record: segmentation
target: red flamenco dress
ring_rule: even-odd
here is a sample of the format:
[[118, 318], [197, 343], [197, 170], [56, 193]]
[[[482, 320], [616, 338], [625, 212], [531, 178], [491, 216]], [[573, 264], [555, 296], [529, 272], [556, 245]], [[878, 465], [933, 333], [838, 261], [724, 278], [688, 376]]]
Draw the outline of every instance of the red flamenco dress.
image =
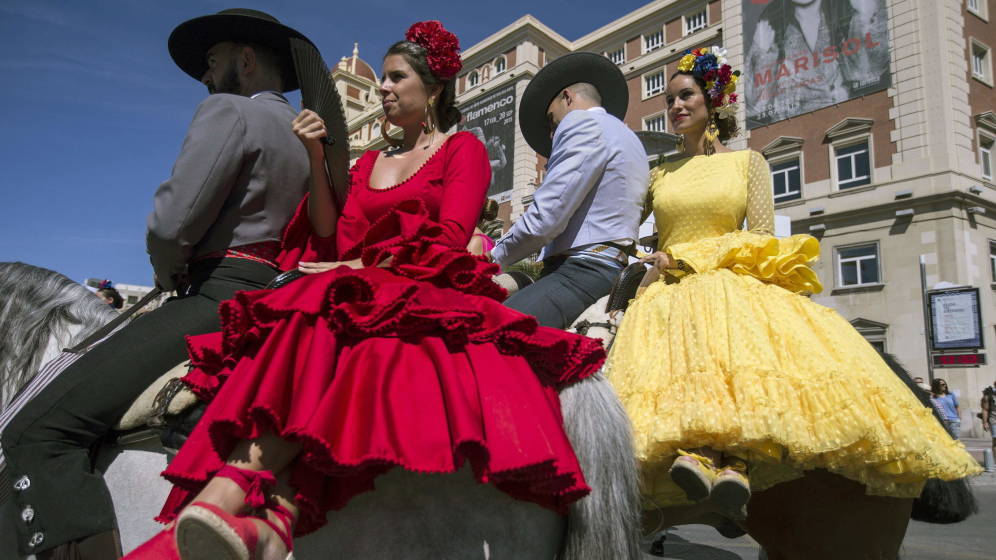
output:
[[[324, 525], [326, 511], [343, 508], [351, 498], [374, 487], [374, 478], [396, 466], [422, 473], [452, 473], [469, 461], [475, 477], [513, 496], [561, 512], [589, 491], [562, 424], [558, 390], [595, 372], [604, 360], [604, 350], [596, 340], [537, 325], [535, 319], [502, 306], [505, 293], [490, 278], [498, 268], [465, 252], [491, 179], [486, 149], [471, 133], [456, 133], [408, 180], [388, 189], [370, 189], [368, 180], [379, 152], [367, 152], [354, 164], [350, 194], [333, 241], [313, 236], [304, 201], [286, 230], [281, 265], [291, 269], [300, 261], [345, 261], [362, 257], [366, 269], [340, 268], [301, 278], [279, 289], [242, 292], [220, 305], [222, 332], [188, 338], [194, 368], [184, 379], [201, 398], [212, 401], [201, 421], [164, 474], [175, 486], [158, 520], [171, 521], [223, 465], [238, 440], [253, 438], [268, 430], [302, 445], [302, 451], [288, 467], [301, 511], [295, 534], [304, 535]], [[391, 257], [388, 268], [370, 266]]]

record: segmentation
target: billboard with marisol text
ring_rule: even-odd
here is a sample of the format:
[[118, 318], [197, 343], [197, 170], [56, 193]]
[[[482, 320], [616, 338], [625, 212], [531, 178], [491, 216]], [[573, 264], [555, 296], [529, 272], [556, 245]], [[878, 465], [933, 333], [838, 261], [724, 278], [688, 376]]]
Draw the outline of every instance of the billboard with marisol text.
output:
[[746, 57], [742, 80], [747, 114], [747, 127], [751, 129], [816, 110], [890, 87], [888, 21], [886, 0], [742, 0]]

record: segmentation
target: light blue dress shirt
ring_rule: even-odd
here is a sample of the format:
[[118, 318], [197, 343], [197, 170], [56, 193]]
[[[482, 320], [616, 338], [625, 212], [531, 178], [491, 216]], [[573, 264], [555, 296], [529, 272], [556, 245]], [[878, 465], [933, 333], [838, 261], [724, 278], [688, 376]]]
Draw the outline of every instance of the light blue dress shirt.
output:
[[495, 261], [502, 265], [510, 265], [540, 250], [540, 260], [575, 249], [606, 242], [628, 244], [637, 240], [639, 223], [649, 181], [649, 167], [645, 150], [636, 135], [623, 122], [600, 107], [585, 110], [575, 110], [568, 113], [558, 126], [554, 135], [546, 177], [533, 196], [533, 202], [511, 229], [499, 239], [491, 253]]

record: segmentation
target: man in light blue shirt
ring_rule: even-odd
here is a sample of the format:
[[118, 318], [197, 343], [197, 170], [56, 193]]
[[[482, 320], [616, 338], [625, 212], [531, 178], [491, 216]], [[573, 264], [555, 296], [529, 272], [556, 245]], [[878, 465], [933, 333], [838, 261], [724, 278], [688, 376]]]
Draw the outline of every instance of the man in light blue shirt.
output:
[[638, 237], [638, 226], [648, 186], [649, 170], [646, 153], [637, 136], [622, 122], [628, 102], [628, 89], [621, 71], [604, 56], [593, 53], [571, 53], [551, 62], [532, 79], [524, 94], [520, 109], [520, 127], [531, 148], [548, 158], [546, 178], [533, 194], [533, 203], [507, 233], [499, 239], [490, 256], [501, 265], [507, 266], [538, 252], [544, 266], [539, 280], [510, 297], [505, 305], [537, 317], [540, 324], [565, 329], [589, 306], [609, 292]]

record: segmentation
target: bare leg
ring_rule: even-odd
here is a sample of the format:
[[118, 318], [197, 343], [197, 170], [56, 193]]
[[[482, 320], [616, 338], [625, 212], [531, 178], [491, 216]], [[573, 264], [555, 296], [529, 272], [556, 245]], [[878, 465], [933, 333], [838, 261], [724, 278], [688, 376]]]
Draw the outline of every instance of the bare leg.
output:
[[[268, 431], [255, 440], [241, 440], [229, 457], [227, 464], [243, 469], [257, 471], [269, 471], [278, 476], [300, 451], [300, 445], [285, 440]], [[242, 513], [246, 507], [243, 502], [245, 494], [236, 483], [226, 478], [215, 477], [211, 479], [194, 500], [207, 502], [215, 505], [230, 513]]]
[[[287, 553], [284, 543], [268, 526], [258, 522], [258, 528], [260, 532], [260, 544], [257, 550], [257, 558], [278, 558], [283, 559]], [[278, 479], [278, 483], [274, 488], [273, 497], [279, 505], [287, 509], [296, 521], [299, 513], [299, 508], [296, 503], [294, 490], [287, 482], [288, 475], [285, 471]], [[279, 517], [272, 511], [268, 509], [266, 513], [268, 519], [279, 527], [283, 526], [284, 520]], [[293, 535], [293, 527], [287, 528]]]
[[[301, 445], [289, 442], [272, 433], [268, 432], [255, 440], [242, 440], [229, 456], [227, 464], [241, 469], [257, 471], [269, 471], [277, 475], [277, 484], [273, 489], [273, 498], [296, 518], [299, 510], [294, 500], [294, 491], [288, 484], [285, 469], [300, 451]], [[224, 477], [213, 477], [196, 497], [193, 501], [210, 503], [231, 514], [241, 514], [248, 513], [249, 509], [245, 502], [245, 493], [235, 481]], [[284, 543], [269, 526], [259, 521], [254, 521], [260, 537], [256, 553], [256, 558], [284, 558], [287, 553]], [[268, 519], [282, 527], [284, 522], [268, 508], [266, 514]]]

